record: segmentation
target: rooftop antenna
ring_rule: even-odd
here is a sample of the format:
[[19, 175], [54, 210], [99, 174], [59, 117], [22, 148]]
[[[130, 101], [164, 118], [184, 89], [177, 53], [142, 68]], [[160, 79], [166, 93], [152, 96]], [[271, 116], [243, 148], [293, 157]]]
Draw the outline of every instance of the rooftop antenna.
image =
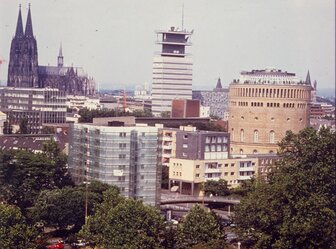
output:
[[184, 28], [184, 4], [182, 4], [182, 32]]

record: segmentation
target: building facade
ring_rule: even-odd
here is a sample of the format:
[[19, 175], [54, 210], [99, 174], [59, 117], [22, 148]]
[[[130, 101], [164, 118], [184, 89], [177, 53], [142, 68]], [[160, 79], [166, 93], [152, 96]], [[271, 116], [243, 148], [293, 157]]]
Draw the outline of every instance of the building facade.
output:
[[177, 99], [176, 100], [175, 98], [172, 102], [171, 117], [174, 118], [183, 118], [196, 117], [200, 117], [200, 101], [198, 100]]
[[186, 46], [190, 46], [192, 42], [188, 41], [191, 37], [192, 33], [185, 30], [179, 30], [172, 27], [169, 31], [155, 31], [159, 37], [157, 43], [161, 45], [161, 51], [158, 56], [154, 57], [153, 64], [152, 100], [152, 112], [155, 116], [159, 116], [163, 112], [170, 112], [171, 110], [172, 99], [192, 99], [192, 60], [188, 58], [188, 54], [186, 52]]
[[142, 199], [145, 204], [155, 205], [159, 205], [160, 199], [161, 177], [161, 160], [159, 152], [158, 135], [158, 128], [146, 126], [112, 126], [88, 124], [71, 124], [71, 131], [69, 165], [69, 169], [73, 179], [77, 183], [81, 183], [87, 180], [96, 180], [119, 187], [121, 194], [127, 197], [132, 197], [138, 199]]
[[295, 134], [309, 125], [309, 113], [311, 97], [311, 88], [310, 82], [302, 81], [296, 77], [294, 73], [290, 73], [275, 69], [267, 69], [265, 70], [253, 70], [249, 72], [242, 72], [239, 79], [235, 80], [230, 84], [229, 91], [229, 130], [231, 137], [231, 148], [230, 152], [233, 154], [255, 154], [276, 153], [277, 149], [277, 144], [285, 135], [287, 130], [292, 130]]
[[65, 123], [66, 117], [66, 98], [65, 93], [57, 89], [47, 88], [26, 88], [4, 87], [0, 87], [0, 110], [6, 114], [10, 125], [14, 126], [18, 126], [23, 119], [26, 119], [28, 127], [31, 133], [38, 133], [42, 128], [42, 124], [56, 124]]
[[192, 99], [196, 99], [201, 101], [201, 105], [210, 108], [210, 116], [214, 116], [219, 118], [224, 119], [228, 116], [228, 90], [227, 88], [223, 88], [221, 82], [220, 78], [219, 77], [216, 87], [211, 91], [201, 90], [196, 90], [192, 92]]
[[13, 87], [34, 88], [52, 87], [64, 91], [69, 94], [82, 95], [93, 95], [95, 92], [95, 84], [94, 79], [85, 74], [83, 68], [69, 67], [64, 66], [63, 61], [64, 60], [61, 47], [57, 61], [57, 66], [42, 66], [38, 64], [38, 55], [37, 42], [33, 33], [33, 29], [30, 6], [28, 12], [25, 30], [23, 30], [22, 16], [20, 6], [15, 35], [12, 40], [11, 45], [8, 72], [7, 86]]

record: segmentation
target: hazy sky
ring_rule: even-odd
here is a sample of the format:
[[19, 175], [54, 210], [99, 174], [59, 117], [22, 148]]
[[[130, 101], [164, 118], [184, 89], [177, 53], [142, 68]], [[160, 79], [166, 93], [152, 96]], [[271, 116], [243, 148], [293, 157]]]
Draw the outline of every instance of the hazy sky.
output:
[[[297, 74], [300, 78], [304, 79], [309, 68], [312, 80], [317, 80], [319, 88], [335, 87], [335, 0], [181, 0], [30, 0], [33, 28], [37, 41], [40, 65], [56, 65], [60, 41], [63, 45], [64, 62], [68, 65], [81, 66], [100, 83], [100, 87], [113, 89], [124, 86], [128, 87], [146, 82], [151, 83], [152, 71], [152, 61], [155, 51], [159, 51], [159, 46], [155, 44], [156, 38], [154, 31], [160, 29], [167, 29], [171, 26], [181, 27], [182, 5], [184, 3], [184, 27], [194, 31], [191, 48], [187, 51], [192, 53], [193, 63], [193, 89], [205, 89], [215, 87], [217, 78], [221, 77], [223, 86], [227, 86], [243, 70], [262, 69], [268, 67], [274, 67]], [[22, 4], [23, 23], [25, 27], [28, 5], [28, 1], [0, 0], [0, 57], [8, 62], [1, 64], [0, 77], [2, 84], [6, 83], [11, 38], [15, 32], [19, 4]]]

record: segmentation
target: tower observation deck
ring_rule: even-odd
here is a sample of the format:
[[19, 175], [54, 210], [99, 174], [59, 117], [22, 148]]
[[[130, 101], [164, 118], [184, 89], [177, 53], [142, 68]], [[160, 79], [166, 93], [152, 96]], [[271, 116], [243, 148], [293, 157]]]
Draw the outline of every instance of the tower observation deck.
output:
[[186, 52], [186, 47], [192, 45], [190, 40], [193, 33], [193, 31], [180, 30], [172, 26], [168, 31], [155, 31], [157, 38], [156, 44], [161, 45], [161, 50], [154, 54], [156, 54], [153, 61], [153, 71], [152, 94], [152, 113], [156, 116], [160, 116], [161, 112], [171, 111], [171, 104], [173, 99], [192, 99], [192, 62], [190, 58], [188, 58], [190, 54]]
[[189, 32], [185, 30], [183, 30], [175, 29], [175, 27], [171, 27], [169, 31], [156, 31], [157, 36], [162, 38], [157, 40], [156, 44], [161, 44], [162, 46], [161, 53], [160, 51], [161, 56], [165, 56], [184, 57], [188, 55], [190, 55], [185, 52], [185, 48], [186, 46], [190, 46], [192, 45], [190, 41], [191, 36], [193, 32]]

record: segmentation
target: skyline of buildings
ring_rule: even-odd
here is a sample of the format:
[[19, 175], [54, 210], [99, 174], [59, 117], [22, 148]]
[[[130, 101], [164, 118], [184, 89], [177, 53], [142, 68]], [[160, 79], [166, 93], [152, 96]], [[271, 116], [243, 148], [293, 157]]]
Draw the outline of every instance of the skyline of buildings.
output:
[[[202, 6], [211, 13], [206, 22], [200, 22], [199, 2], [193, 2], [191, 6], [186, 2], [185, 27], [193, 27], [195, 31], [193, 49], [194, 72], [193, 83], [194, 89], [206, 88], [208, 84], [220, 76], [224, 85], [228, 84], [234, 76], [242, 70], [250, 70], [256, 68], [264, 68], [270, 65], [294, 71], [299, 75], [304, 75], [308, 68], [319, 82], [319, 90], [329, 87], [334, 87], [334, 41], [334, 29], [333, 22], [328, 22], [334, 19], [334, 12], [330, 6], [334, 2], [330, 1], [316, 3], [308, 0], [301, 6], [286, 2], [268, 4], [262, 1], [259, 6], [239, 1], [227, 4], [223, 11], [219, 11], [222, 4], [216, 0], [210, 6]], [[171, 26], [180, 27], [181, 13], [181, 5], [177, 8], [177, 3], [169, 3], [165, 4], [167, 16], [158, 18], [158, 12], [153, 12], [149, 15], [143, 15], [141, 19], [136, 17], [146, 11], [139, 6], [133, 15], [115, 15], [112, 3], [107, 3], [105, 9], [108, 14], [102, 13], [99, 5], [92, 6], [88, 1], [83, 1], [79, 4], [60, 1], [56, 3], [48, 0], [41, 3], [32, 1], [33, 10], [34, 34], [37, 38], [39, 46], [39, 63], [44, 65], [53, 64], [58, 53], [59, 45], [61, 41], [66, 57], [65, 63], [83, 66], [94, 75], [100, 85], [100, 89], [123, 87], [150, 81], [151, 77], [152, 57], [155, 50], [153, 30]], [[9, 49], [8, 45], [15, 29], [15, 19], [12, 14], [17, 12], [19, 1], [12, 1], [3, 5], [2, 11], [0, 32], [3, 40], [0, 57], [5, 60], [2, 64], [0, 70], [0, 77], [3, 86], [6, 82], [7, 67], [9, 62]], [[286, 20], [274, 18], [268, 19], [270, 14], [277, 16], [277, 12], [285, 9], [289, 11]], [[257, 38], [251, 30], [246, 30], [245, 25], [246, 21], [253, 24], [258, 33]], [[60, 15], [45, 15], [44, 10], [46, 6], [51, 7], [54, 13], [60, 12]], [[78, 21], [83, 19], [77, 17], [89, 13], [94, 18], [84, 21], [79, 25]], [[119, 4], [117, 9], [125, 10], [128, 6], [126, 1]], [[223, 25], [221, 29], [214, 31], [219, 19]], [[132, 39], [128, 39], [123, 35], [115, 36], [126, 32], [132, 35]], [[263, 27], [260, 29], [259, 17], [270, 21], [262, 23]], [[99, 22], [94, 16], [102, 16], [105, 22]], [[77, 11], [69, 16], [69, 10], [75, 7]], [[243, 34], [254, 39], [239, 39]], [[160, 4], [152, 3], [151, 8], [156, 9]], [[300, 37], [305, 37], [304, 47], [300, 41]], [[125, 68], [131, 69], [132, 74], [126, 73]], [[125, 60], [136, 55], [136, 60]], [[45, 37], [46, 27], [51, 31]], [[302, 17], [312, 16], [313, 11], [314, 19]], [[148, 17], [156, 22], [148, 22]], [[107, 69], [106, 65], [111, 65], [111, 70]], [[28, 9], [26, 3], [22, 9]], [[279, 33], [278, 30], [287, 30]], [[270, 5], [266, 9], [265, 4]], [[136, 25], [132, 25], [136, 19]], [[64, 19], [59, 17], [64, 15]], [[324, 65], [322, 70], [320, 65]], [[324, 79], [329, 76], [329, 80]]]

